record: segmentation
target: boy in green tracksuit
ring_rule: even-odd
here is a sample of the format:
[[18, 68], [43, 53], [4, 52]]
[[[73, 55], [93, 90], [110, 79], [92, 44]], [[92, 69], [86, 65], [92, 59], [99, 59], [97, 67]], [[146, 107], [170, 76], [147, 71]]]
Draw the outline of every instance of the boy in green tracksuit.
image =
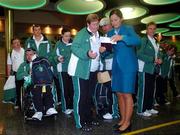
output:
[[73, 110], [73, 92], [72, 77], [68, 75], [67, 71], [70, 58], [71, 54], [71, 43], [72, 45], [70, 29], [64, 28], [63, 28], [62, 32], [62, 36], [61, 40], [56, 43], [56, 47], [53, 52], [55, 62], [56, 62], [57, 69], [59, 82], [61, 91], [61, 95], [62, 111], [63, 112], [66, 114], [71, 114]]
[[25, 49], [29, 48], [33, 48], [36, 52], [39, 57], [44, 57], [48, 58], [49, 61], [52, 62], [51, 49], [52, 49], [50, 41], [48, 40], [46, 36], [42, 34], [40, 25], [33, 25], [32, 29], [33, 31], [33, 35], [31, 37], [26, 40], [25, 45]]
[[156, 96], [156, 101], [160, 104], [165, 104], [167, 105], [171, 103], [169, 102], [168, 102], [165, 96], [166, 92], [167, 94], [168, 86], [168, 80], [169, 82], [170, 88], [172, 89], [173, 93], [173, 95], [174, 97], [178, 95], [178, 92], [177, 92], [174, 80], [174, 70], [173, 70], [175, 54], [176, 50], [176, 47], [173, 45], [169, 45], [164, 55], [163, 62], [161, 66], [161, 75], [157, 78], [160, 78], [158, 83], [157, 81], [156, 84], [157, 87], [155, 88], [157, 89]]
[[167, 93], [167, 78], [169, 70], [170, 62], [168, 53], [167, 53], [165, 48], [161, 47], [163, 59], [163, 63], [161, 64], [161, 68], [160, 72], [156, 78], [156, 85], [155, 100], [155, 105], [160, 105], [158, 104], [162, 105], [167, 104], [167, 105], [171, 102], [168, 102], [164, 94], [165, 94], [166, 91]]

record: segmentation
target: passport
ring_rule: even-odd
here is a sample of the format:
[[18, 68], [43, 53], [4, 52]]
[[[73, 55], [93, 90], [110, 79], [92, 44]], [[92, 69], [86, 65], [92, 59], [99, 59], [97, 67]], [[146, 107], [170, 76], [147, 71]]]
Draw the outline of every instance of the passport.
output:
[[100, 37], [101, 46], [106, 48], [106, 50], [112, 52], [113, 43], [114, 44], [116, 44], [116, 42], [112, 42], [110, 37]]

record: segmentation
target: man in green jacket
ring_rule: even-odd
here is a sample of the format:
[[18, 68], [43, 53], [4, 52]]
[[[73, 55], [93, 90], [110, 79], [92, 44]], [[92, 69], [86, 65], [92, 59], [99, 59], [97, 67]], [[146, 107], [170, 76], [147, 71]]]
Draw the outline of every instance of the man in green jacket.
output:
[[33, 33], [33, 35], [26, 40], [25, 45], [25, 49], [29, 48], [33, 48], [36, 52], [38, 56], [43, 57], [49, 58], [47, 59], [51, 62], [52, 62], [52, 58], [53, 59], [51, 55], [51, 53], [52, 47], [50, 42], [45, 35], [42, 34], [41, 27], [40, 25], [33, 25], [32, 29]]
[[146, 27], [147, 32], [146, 30], [147, 35], [141, 39], [141, 46], [139, 50], [137, 52], [139, 68], [138, 79], [138, 92], [137, 97], [138, 95], [137, 108], [137, 113], [140, 115], [147, 117], [151, 116], [153, 114], [158, 114], [158, 111], [154, 109], [153, 108], [153, 104], [155, 92], [155, 85], [156, 75], [159, 74], [160, 68], [161, 63], [162, 65], [162, 56], [160, 48], [159, 50], [159, 45], [154, 37], [155, 31], [157, 26], [156, 25], [154, 22], [149, 22]]
[[[37, 70], [36, 68], [34, 71], [32, 70], [34, 65], [33, 66], [34, 61], [38, 58], [34, 49], [32, 48], [27, 48], [25, 52], [26, 60], [25, 62], [21, 64], [17, 72], [17, 80], [24, 80], [24, 84], [25, 84], [27, 89], [31, 87], [30, 92], [31, 93], [34, 106], [35, 113], [32, 117], [33, 119], [42, 121], [42, 117], [44, 113], [45, 110], [45, 114], [49, 116], [52, 115], [59, 113], [55, 110], [54, 106], [54, 102], [52, 92], [52, 87], [53, 86], [44, 84], [42, 85], [35, 85], [33, 81], [31, 82], [32, 77], [35, 71], [36, 72]], [[41, 68], [42, 72], [44, 70], [43, 66], [37, 68]], [[38, 80], [38, 78], [34, 78], [37, 80]]]
[[[119, 117], [118, 104], [117, 99], [117, 95], [114, 93], [112, 93], [111, 88], [112, 90], [111, 85], [111, 81], [107, 82], [103, 84], [106, 88], [108, 88], [107, 92], [106, 103], [108, 102], [108, 105], [104, 104], [104, 108], [100, 107], [102, 109], [98, 112], [100, 116], [101, 118], [101, 114], [104, 119], [110, 119], [117, 118]], [[102, 65], [102, 70], [104, 71], [108, 71], [111, 76], [112, 66], [113, 56], [113, 52], [106, 51], [106, 52], [101, 53], [101, 60], [103, 67]], [[107, 37], [107, 34], [112, 28], [110, 21], [111, 20], [107, 17], [105, 17], [101, 19], [99, 24], [104, 34], [104, 35], [102, 36]], [[102, 104], [101, 102], [100, 104]]]

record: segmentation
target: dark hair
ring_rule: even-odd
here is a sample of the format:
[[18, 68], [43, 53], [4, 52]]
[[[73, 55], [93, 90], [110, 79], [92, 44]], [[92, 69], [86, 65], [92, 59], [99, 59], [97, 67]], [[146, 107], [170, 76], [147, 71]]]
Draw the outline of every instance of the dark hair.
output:
[[174, 50], [175, 54], [177, 52], [177, 48], [176, 45], [169, 45], [168, 51], [169, 50], [175, 49]]
[[146, 28], [147, 28], [151, 25], [153, 25], [157, 27], [156, 23], [152, 21], [146, 24]]
[[40, 27], [40, 28], [42, 27], [38, 24], [33, 24], [32, 28], [33, 32], [35, 27]]
[[116, 15], [121, 18], [123, 18], [123, 16], [122, 12], [118, 9], [113, 9], [110, 13], [109, 17], [110, 17], [115, 14]]
[[35, 54], [36, 52], [37, 51], [33, 48], [28, 48], [24, 51], [26, 52], [33, 51]]
[[62, 30], [62, 34], [67, 33], [65, 32], [70, 32], [70, 29], [68, 28], [63, 28]]
[[14, 40], [19, 40], [21, 44], [21, 40], [17, 37], [15, 37], [11, 39], [11, 43], [12, 45]]

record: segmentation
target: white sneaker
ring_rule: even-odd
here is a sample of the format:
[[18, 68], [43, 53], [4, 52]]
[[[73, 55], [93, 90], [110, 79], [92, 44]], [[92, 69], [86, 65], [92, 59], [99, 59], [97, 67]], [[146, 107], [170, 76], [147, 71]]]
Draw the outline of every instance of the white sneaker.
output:
[[152, 110], [147, 110], [148, 113], [153, 114], [158, 114], [158, 111], [154, 109], [150, 109]]
[[57, 102], [57, 105], [61, 105], [61, 102]]
[[41, 122], [43, 114], [42, 112], [37, 112], [31, 117], [34, 119], [40, 120]]
[[50, 108], [46, 111], [46, 115], [51, 116], [49, 115], [54, 115], [58, 113], [55, 108]]
[[15, 105], [14, 108], [15, 109], [19, 109], [19, 106]]
[[64, 113], [68, 115], [72, 113], [73, 111], [73, 109], [67, 109]]
[[165, 104], [166, 105], [170, 105], [171, 104], [168, 100]]
[[137, 113], [137, 114], [145, 117], [149, 117], [153, 114], [149, 113], [146, 109], [146, 111], [141, 113]]
[[103, 118], [108, 120], [113, 119], [112, 115], [109, 113], [105, 113], [107, 114], [103, 115]]
[[180, 98], [180, 94], [179, 93], [176, 97], [176, 98]]
[[157, 103], [154, 104], [155, 107], [159, 106], [161, 106]]

